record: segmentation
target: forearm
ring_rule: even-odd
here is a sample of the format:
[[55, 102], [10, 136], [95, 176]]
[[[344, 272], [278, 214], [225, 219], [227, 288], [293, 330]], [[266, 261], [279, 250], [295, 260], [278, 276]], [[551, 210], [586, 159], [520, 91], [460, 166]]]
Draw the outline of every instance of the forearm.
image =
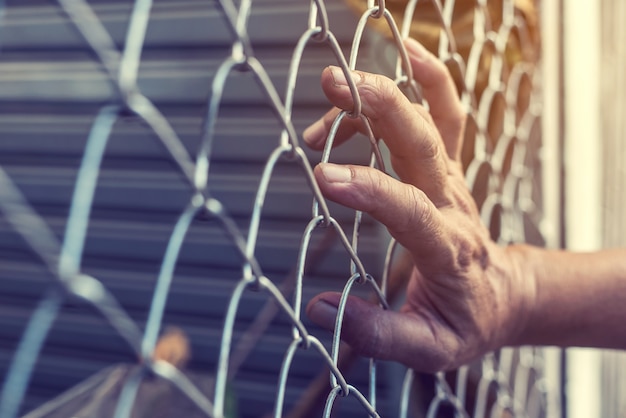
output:
[[540, 345], [577, 346], [605, 348], [626, 348], [626, 265], [626, 249], [606, 250], [593, 253], [579, 253], [545, 250], [521, 245], [513, 250], [519, 252], [523, 264], [521, 269], [527, 280], [534, 280], [534, 294], [530, 295], [529, 307], [521, 333], [513, 340], [513, 345], [529, 344]]

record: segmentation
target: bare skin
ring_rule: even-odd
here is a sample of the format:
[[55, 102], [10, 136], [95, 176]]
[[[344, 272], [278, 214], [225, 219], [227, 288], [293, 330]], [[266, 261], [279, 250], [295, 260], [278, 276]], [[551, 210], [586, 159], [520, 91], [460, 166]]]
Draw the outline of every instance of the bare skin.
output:
[[[626, 250], [583, 255], [544, 250], [527, 246], [500, 247], [494, 243], [479, 218], [478, 211], [465, 183], [460, 162], [465, 114], [448, 71], [442, 63], [413, 40], [406, 40], [406, 44], [416, 81], [421, 84], [430, 112], [406, 99], [391, 80], [385, 77], [361, 72], [353, 73], [362, 101], [362, 111], [370, 120], [376, 137], [382, 138], [388, 146], [397, 180], [375, 169], [352, 165], [319, 164], [314, 171], [324, 196], [348, 207], [366, 212], [386, 226], [393, 237], [410, 252], [415, 266], [408, 285], [406, 302], [399, 312], [385, 311], [375, 304], [350, 296], [341, 336], [361, 354], [401, 362], [417, 370], [429, 372], [452, 369], [491, 350], [507, 345], [536, 344], [576, 345], [619, 348], [626, 347], [626, 331], [619, 332], [620, 321], [626, 311]], [[336, 107], [305, 131], [304, 139], [313, 149], [321, 149], [338, 109], [352, 110], [352, 98], [341, 70], [329, 66], [322, 74], [322, 87], [330, 102]], [[307, 307], [308, 316], [322, 327], [333, 329], [340, 294], [324, 293], [314, 298]], [[358, 119], [342, 124], [335, 140], [337, 145], [347, 140], [361, 128]]]

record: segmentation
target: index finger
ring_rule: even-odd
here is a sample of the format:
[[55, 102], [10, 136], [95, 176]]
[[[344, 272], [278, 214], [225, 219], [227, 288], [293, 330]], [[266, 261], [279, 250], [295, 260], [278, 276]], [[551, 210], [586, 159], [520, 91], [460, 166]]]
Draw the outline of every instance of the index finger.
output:
[[[459, 160], [466, 117], [466, 112], [459, 99], [457, 89], [450, 73], [444, 63], [426, 49], [418, 41], [408, 38], [404, 42], [415, 81], [421, 85], [424, 99], [428, 102], [430, 114], [441, 135], [446, 150], [449, 157], [454, 160]], [[336, 108], [327, 113], [321, 118], [306, 129], [304, 133], [304, 139], [309, 146], [315, 149], [322, 149], [327, 135], [338, 113], [338, 109]], [[357, 132], [362, 130], [362, 122], [358, 119], [350, 119], [346, 118], [342, 123], [335, 138], [335, 145], [341, 144]], [[415, 105], [418, 110], [422, 110], [419, 105]]]
[[[408, 100], [392, 80], [383, 76], [358, 71], [354, 71], [352, 75], [361, 98], [362, 112], [369, 119], [375, 135], [383, 140], [389, 149], [393, 166], [400, 179], [421, 189], [436, 202], [445, 197], [446, 181], [448, 170], [447, 158], [442, 141], [428, 114], [421, 112]], [[338, 67], [327, 67], [322, 74], [322, 88], [332, 104], [344, 110], [351, 110], [353, 105], [351, 92], [342, 70]]]

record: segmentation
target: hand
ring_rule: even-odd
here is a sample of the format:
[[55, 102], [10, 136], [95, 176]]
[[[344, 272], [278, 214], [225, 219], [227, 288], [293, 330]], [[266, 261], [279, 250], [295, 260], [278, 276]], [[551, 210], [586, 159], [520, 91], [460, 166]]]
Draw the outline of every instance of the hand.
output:
[[[430, 372], [452, 369], [502, 345], [513, 344], [526, 325], [527, 310], [535, 291], [534, 281], [524, 279], [521, 251], [516, 247], [503, 248], [495, 244], [482, 224], [475, 204], [466, 186], [460, 161], [465, 115], [453, 82], [444, 64], [413, 40], [406, 40], [405, 44], [416, 81], [422, 86], [424, 98], [428, 101], [430, 113], [422, 106], [410, 103], [391, 80], [385, 77], [356, 71], [353, 75], [362, 101], [362, 113], [370, 119], [375, 136], [382, 139], [389, 149], [397, 180], [373, 168], [352, 165], [320, 164], [315, 168], [315, 175], [323, 194], [329, 199], [354, 209], [366, 212], [386, 226], [393, 237], [411, 253], [414, 266], [407, 290], [407, 299], [399, 312], [385, 311], [376, 304], [351, 296], [346, 307], [341, 337], [362, 355], [398, 361], [416, 370]], [[330, 102], [336, 107], [305, 131], [304, 140], [314, 149], [322, 149], [330, 127], [340, 109], [352, 110], [352, 98], [341, 69], [329, 66], [322, 74], [322, 87]], [[340, 294], [322, 293], [309, 302], [307, 313], [316, 324], [333, 330]], [[360, 120], [345, 118], [336, 136], [335, 144], [341, 144], [362, 128]]]

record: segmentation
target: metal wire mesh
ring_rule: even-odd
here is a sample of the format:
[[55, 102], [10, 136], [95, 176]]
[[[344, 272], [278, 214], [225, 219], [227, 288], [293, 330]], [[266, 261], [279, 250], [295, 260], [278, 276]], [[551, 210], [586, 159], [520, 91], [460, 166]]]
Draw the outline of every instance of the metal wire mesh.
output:
[[[257, 57], [247, 30], [252, 1], [218, 0], [232, 38], [231, 53], [220, 66], [213, 80], [199, 150], [195, 156], [190, 155], [167, 119], [138, 86], [138, 73], [152, 4], [150, 0], [135, 0], [123, 49], [120, 50], [88, 3], [83, 0], [58, 0], [61, 6], [89, 45], [118, 93], [115, 103], [102, 107], [91, 128], [76, 181], [63, 239], [59, 240], [45, 220], [38, 214], [7, 173], [0, 166], [0, 208], [9, 224], [21, 235], [55, 278], [33, 314], [14, 355], [1, 393], [0, 418], [16, 417], [42, 347], [64, 301], [76, 297], [92, 305], [127, 343], [130, 350], [143, 361], [143, 369], [172, 383], [208, 417], [224, 417], [235, 320], [243, 293], [252, 290], [264, 292], [291, 321], [293, 338], [285, 353], [278, 377], [274, 414], [281, 417], [292, 360], [298, 350], [315, 350], [331, 370], [323, 416], [331, 416], [337, 398], [353, 396], [369, 416], [377, 417], [376, 362], [370, 361], [370, 388], [357, 388], [349, 382], [339, 366], [340, 332], [346, 297], [342, 298], [332, 345], [326, 348], [302, 322], [302, 289], [312, 233], [319, 229], [334, 229], [351, 261], [351, 277], [345, 282], [344, 297], [359, 283], [370, 286], [383, 307], [388, 308], [386, 293], [388, 274], [396, 245], [390, 242], [383, 277], [373, 277], [362, 262], [358, 250], [361, 213], [355, 213], [354, 231], [351, 238], [334, 218], [313, 177], [310, 159], [305, 155], [292, 122], [293, 96], [303, 53], [310, 44], [322, 44], [330, 48], [349, 81], [355, 104], [351, 117], [360, 117], [360, 100], [349, 70], [355, 69], [365, 25], [377, 20], [387, 27], [399, 57], [394, 79], [415, 98], [420, 98], [400, 39], [409, 35], [411, 22], [419, 22], [415, 1], [407, 2], [403, 25], [399, 28], [383, 0], [362, 2], [364, 11], [356, 30], [350, 55], [346, 58], [333, 34], [324, 0], [310, 0], [309, 24], [303, 31], [292, 56], [285, 93], [281, 95]], [[526, 22], [518, 15], [513, 1], [503, 0], [499, 27], [491, 26], [486, 1], [476, 1], [473, 7], [473, 36], [469, 56], [460, 55], [452, 26], [456, 1], [430, 0], [440, 15], [439, 55], [457, 75], [460, 94], [470, 116], [464, 160], [469, 187], [477, 198], [484, 221], [490, 225], [493, 238], [503, 243], [541, 240], [540, 225], [542, 220], [539, 160], [540, 134], [538, 126], [540, 111], [536, 87], [539, 75], [531, 63], [522, 61], [509, 68], [506, 59], [513, 31], [520, 43], [529, 43]], [[188, 206], [182, 208], [162, 260], [145, 329], [135, 322], [98, 278], [83, 273], [80, 267], [101, 165], [114, 122], [130, 114], [143, 120], [162, 144], [188, 184]], [[204, 393], [181, 372], [164, 361], [151, 361], [159, 333], [177, 260], [187, 232], [196, 217], [209, 215], [217, 220], [242, 259], [241, 278], [230, 299], [221, 339], [214, 393]], [[248, 231], [241, 230], [226, 206], [209, 192], [213, 142], [225, 84], [233, 74], [251, 72], [283, 130], [261, 176]], [[435, 375], [435, 396], [428, 401], [427, 417], [444, 416], [445, 410], [457, 417], [545, 416], [546, 400], [541, 351], [533, 348], [504, 349], [453, 373]], [[299, 166], [314, 200], [310, 221], [303, 228], [292, 300], [287, 299], [257, 259], [258, 232], [270, 180], [279, 160]], [[115, 410], [115, 417], [129, 416], [144, 373], [139, 371], [125, 383]], [[402, 388], [400, 415], [407, 417], [415, 374], [408, 370]], [[373, 137], [371, 164], [384, 171], [384, 160]], [[478, 75], [484, 71], [485, 51], [489, 51], [486, 82], [482, 86]], [[329, 161], [332, 152], [329, 145], [320, 160]], [[471, 375], [479, 375], [468, 390]], [[337, 123], [348, 114], [340, 113]]]

